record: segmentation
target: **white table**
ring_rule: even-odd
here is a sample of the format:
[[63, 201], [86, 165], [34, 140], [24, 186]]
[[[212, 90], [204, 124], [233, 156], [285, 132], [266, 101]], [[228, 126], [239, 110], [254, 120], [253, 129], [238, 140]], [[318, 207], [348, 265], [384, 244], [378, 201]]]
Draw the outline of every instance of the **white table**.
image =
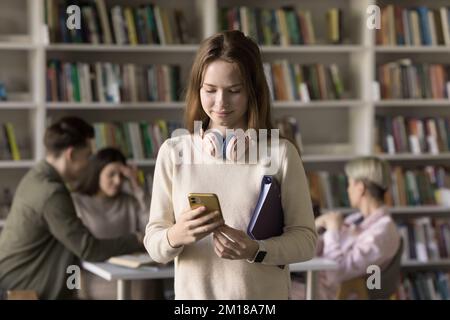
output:
[[[106, 262], [100, 263], [84, 262], [81, 265], [86, 270], [108, 281], [117, 281], [117, 299], [122, 300], [129, 299], [130, 295], [130, 280], [161, 279], [174, 278], [174, 266], [152, 267], [143, 267], [136, 269], [127, 268], [111, 264]], [[338, 267], [334, 261], [321, 258], [315, 258], [305, 262], [290, 264], [290, 272], [306, 272], [306, 299], [311, 300], [316, 298], [317, 284], [317, 271], [334, 270]]]
[[337, 270], [337, 263], [332, 260], [321, 258], [312, 258], [314, 259], [305, 262], [297, 263], [290, 265], [290, 272], [306, 272], [306, 300], [312, 300], [317, 299], [318, 275], [318, 271]]

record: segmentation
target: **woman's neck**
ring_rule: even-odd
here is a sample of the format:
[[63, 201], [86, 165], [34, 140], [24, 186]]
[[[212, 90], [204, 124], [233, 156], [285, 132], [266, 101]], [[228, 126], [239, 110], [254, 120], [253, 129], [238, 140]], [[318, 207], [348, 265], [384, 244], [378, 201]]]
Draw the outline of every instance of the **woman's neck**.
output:
[[364, 217], [367, 217], [384, 205], [383, 203], [374, 199], [365, 199], [367, 200], [363, 200], [359, 208], [360, 211]]

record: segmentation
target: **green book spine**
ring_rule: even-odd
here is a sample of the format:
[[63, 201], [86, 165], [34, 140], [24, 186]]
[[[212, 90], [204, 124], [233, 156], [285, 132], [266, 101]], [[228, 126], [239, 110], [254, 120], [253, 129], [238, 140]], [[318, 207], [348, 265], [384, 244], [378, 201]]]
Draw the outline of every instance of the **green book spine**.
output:
[[308, 66], [309, 69], [311, 82], [313, 95], [314, 99], [321, 99], [319, 85], [317, 70], [317, 65], [312, 65], [314, 66]]
[[141, 134], [143, 138], [145, 155], [146, 158], [152, 158], [153, 152], [153, 150], [151, 140], [148, 134], [148, 124], [144, 122], [143, 121], [140, 125]]
[[132, 150], [133, 150], [132, 145], [130, 132], [130, 128], [129, 123], [123, 123], [122, 126], [124, 134], [125, 140], [126, 146], [127, 144], [128, 153], [128, 157], [130, 158], [134, 158], [135, 156]]
[[161, 44], [157, 30], [156, 25], [155, 17], [154, 16], [153, 5], [148, 5], [146, 8], [147, 14], [147, 18], [148, 28], [149, 28], [153, 38], [153, 43], [156, 44]]
[[80, 87], [79, 77], [77, 65], [74, 63], [72, 63], [71, 66], [72, 71], [71, 73], [72, 77], [71, 82], [72, 80], [73, 90], [73, 97], [75, 102], [81, 102]]
[[95, 152], [101, 149], [101, 123], [94, 123], [94, 128], [95, 136], [94, 141], [95, 139]]
[[14, 127], [12, 123], [9, 122], [4, 124], [5, 129], [6, 133], [7, 141], [9, 145], [13, 160], [17, 161], [21, 160], [21, 156], [19, 148], [17, 143], [16, 136], [14, 131]]
[[120, 125], [116, 124], [114, 124], [114, 129], [115, 139], [119, 149], [122, 151], [126, 158], [128, 158], [129, 152], [129, 151], [126, 144], [124, 134], [122, 129]]
[[161, 134], [162, 142], [168, 138], [169, 138], [168, 128], [167, 126], [167, 122], [164, 120], [158, 120], [158, 122], [157, 122], [160, 129]]
[[272, 45], [273, 43], [271, 27], [271, 14], [269, 10], [270, 9], [262, 9], [261, 13], [262, 19], [262, 25], [259, 27], [262, 27], [263, 33], [263, 44], [266, 45]]
[[287, 22], [288, 32], [290, 40], [290, 43], [296, 45], [301, 44], [299, 28], [298, 27], [297, 19], [295, 13], [292, 9], [285, 9], [286, 20]]
[[219, 11], [219, 20], [218, 22], [219, 26], [219, 30], [229, 30], [230, 28], [228, 25], [227, 16], [229, 8], [220, 8]]
[[350, 202], [348, 197], [347, 188], [348, 182], [346, 177], [344, 174], [340, 174], [338, 175], [339, 185], [341, 187], [339, 187], [341, 202], [343, 207], [350, 207]]

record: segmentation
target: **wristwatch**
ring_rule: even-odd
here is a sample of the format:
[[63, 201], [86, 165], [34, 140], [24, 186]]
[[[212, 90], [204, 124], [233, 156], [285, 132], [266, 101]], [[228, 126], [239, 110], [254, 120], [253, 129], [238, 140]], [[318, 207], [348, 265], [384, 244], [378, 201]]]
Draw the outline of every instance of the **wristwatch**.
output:
[[253, 259], [251, 260], [247, 260], [248, 262], [253, 263], [259, 263], [263, 262], [264, 259], [267, 254], [267, 252], [262, 242], [258, 241], [257, 242], [259, 246], [257, 251]]

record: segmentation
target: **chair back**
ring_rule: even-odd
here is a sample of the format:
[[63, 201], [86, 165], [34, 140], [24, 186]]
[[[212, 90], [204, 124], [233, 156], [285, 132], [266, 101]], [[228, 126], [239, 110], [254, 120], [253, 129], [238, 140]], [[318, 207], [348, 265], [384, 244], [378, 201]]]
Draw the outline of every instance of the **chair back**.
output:
[[381, 272], [381, 279], [380, 283], [381, 287], [380, 289], [376, 289], [368, 290], [369, 299], [373, 300], [382, 299], [386, 300], [390, 298], [397, 290], [401, 280], [401, 259], [403, 251], [403, 242], [401, 238], [399, 247], [396, 253], [390, 262]]
[[373, 300], [385, 300], [390, 299], [395, 292], [396, 292], [401, 280], [401, 259], [403, 251], [403, 242], [401, 238], [399, 247], [394, 256], [386, 267], [381, 272], [380, 289], [367, 289], [367, 282], [368, 276], [365, 275], [353, 278], [342, 282], [337, 294], [337, 299], [341, 300], [348, 299], [359, 299], [364, 300], [368, 299]]

